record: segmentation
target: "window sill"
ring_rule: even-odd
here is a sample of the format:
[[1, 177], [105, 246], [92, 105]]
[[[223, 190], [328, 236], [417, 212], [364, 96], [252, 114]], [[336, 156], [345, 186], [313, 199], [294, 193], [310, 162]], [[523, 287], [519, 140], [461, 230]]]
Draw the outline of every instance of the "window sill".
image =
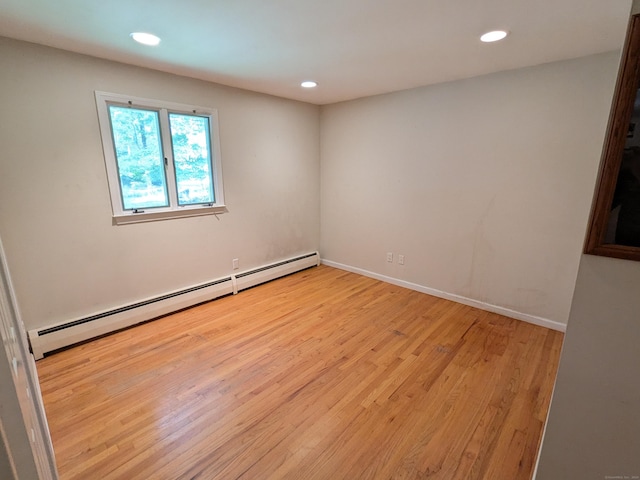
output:
[[640, 248], [628, 246], [612, 244], [603, 244], [589, 249], [585, 249], [584, 253], [587, 254], [629, 260], [640, 261]]
[[217, 205], [211, 207], [189, 208], [185, 208], [177, 210], [154, 211], [150, 211], [142, 213], [131, 213], [116, 215], [113, 216], [113, 225], [122, 225], [157, 221], [188, 217], [202, 216], [207, 215], [216, 215], [228, 212], [226, 205]]

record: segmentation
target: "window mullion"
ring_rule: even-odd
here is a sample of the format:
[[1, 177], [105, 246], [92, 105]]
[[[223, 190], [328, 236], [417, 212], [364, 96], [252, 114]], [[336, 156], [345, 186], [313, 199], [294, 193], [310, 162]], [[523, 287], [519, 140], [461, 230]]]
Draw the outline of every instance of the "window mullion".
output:
[[178, 205], [177, 196], [176, 181], [170, 130], [168, 111], [167, 109], [160, 109], [160, 118], [162, 142], [164, 154], [165, 168], [168, 190], [171, 208], [175, 209]]

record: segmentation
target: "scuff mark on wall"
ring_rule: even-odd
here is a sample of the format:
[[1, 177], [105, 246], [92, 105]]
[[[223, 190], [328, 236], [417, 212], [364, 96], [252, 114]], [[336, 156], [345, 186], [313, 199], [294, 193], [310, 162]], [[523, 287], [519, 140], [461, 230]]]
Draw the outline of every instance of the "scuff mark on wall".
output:
[[481, 215], [473, 232], [473, 245], [468, 280], [464, 288], [470, 290], [473, 285], [478, 301], [487, 301], [487, 279], [492, 277], [488, 274], [492, 268], [492, 264], [495, 254], [495, 250], [490, 240], [491, 233], [488, 231], [487, 224], [495, 204], [496, 199], [496, 195], [493, 195]]

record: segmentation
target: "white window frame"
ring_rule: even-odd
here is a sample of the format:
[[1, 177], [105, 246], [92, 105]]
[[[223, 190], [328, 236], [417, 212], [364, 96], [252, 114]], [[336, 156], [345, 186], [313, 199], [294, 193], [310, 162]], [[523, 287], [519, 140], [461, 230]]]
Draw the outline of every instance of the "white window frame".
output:
[[[218, 117], [217, 110], [205, 107], [175, 103], [98, 91], [96, 91], [95, 96], [103, 148], [114, 221], [115, 225], [144, 222], [175, 218], [223, 213], [227, 211], [224, 201]], [[165, 160], [165, 171], [169, 206], [149, 208], [142, 210], [124, 210], [116, 156], [108, 107], [113, 104], [155, 110], [159, 113], [161, 141]], [[168, 118], [168, 113], [176, 113], [208, 117], [210, 130], [210, 152], [215, 203], [200, 205], [191, 205], [179, 206], [176, 188], [175, 175]]]

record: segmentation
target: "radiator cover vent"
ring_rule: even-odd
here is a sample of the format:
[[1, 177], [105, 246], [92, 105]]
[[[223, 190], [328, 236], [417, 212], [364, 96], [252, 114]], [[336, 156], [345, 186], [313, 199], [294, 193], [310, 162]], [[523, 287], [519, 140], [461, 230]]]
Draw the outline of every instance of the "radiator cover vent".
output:
[[28, 335], [34, 357], [39, 360], [47, 353], [57, 350], [146, 321], [201, 303], [230, 294], [236, 294], [240, 291], [320, 264], [319, 252], [313, 252], [274, 263], [222, 278], [130, 304], [77, 319], [29, 331]]

